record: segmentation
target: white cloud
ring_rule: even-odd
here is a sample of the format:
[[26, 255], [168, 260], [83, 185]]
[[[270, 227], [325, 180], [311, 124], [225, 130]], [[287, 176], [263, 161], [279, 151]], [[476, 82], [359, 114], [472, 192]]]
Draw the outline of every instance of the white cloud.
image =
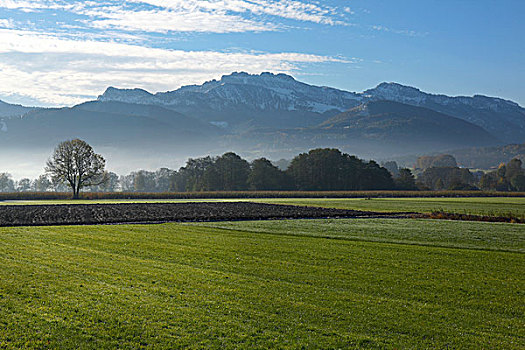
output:
[[83, 21], [86, 25], [98, 28], [113, 28], [125, 31], [138, 31], [162, 33], [171, 32], [209, 32], [218, 33], [275, 31], [286, 27], [276, 22], [279, 18], [299, 21], [333, 25], [344, 25], [341, 15], [336, 8], [317, 3], [294, 0], [131, 0], [126, 2], [111, 0], [104, 1], [18, 0], [0, 0], [0, 8], [14, 9], [27, 12], [34, 12], [46, 9], [61, 10], [90, 18]]
[[0, 28], [14, 28], [14, 23], [12, 19], [0, 19]]
[[33, 2], [27, 1], [7, 0], [0, 0], [0, 7], [10, 9], [22, 9], [26, 8], [29, 9], [35, 6], [40, 6], [41, 2], [42, 1], [31, 1]]
[[403, 30], [395, 29], [380, 25], [374, 25], [370, 27], [370, 28], [376, 31], [380, 31], [384, 32], [391, 33], [413, 37], [423, 37], [429, 34], [427, 33], [423, 33], [412, 30]]
[[245, 19], [239, 16], [227, 14], [219, 12], [187, 11], [159, 10], [137, 11], [132, 11], [121, 9], [115, 9], [111, 11], [101, 9], [85, 11], [85, 14], [101, 19], [86, 22], [96, 28], [113, 28], [130, 31], [139, 31], [165, 33], [170, 31], [179, 32], [207, 32], [220, 33], [273, 31], [279, 27], [275, 24]]
[[19, 10], [26, 12], [32, 12], [44, 9], [72, 9], [76, 6], [73, 4], [69, 4], [63, 1], [43, 0], [34, 0], [30, 1], [24, 0], [0, 0], [0, 8], [3, 8]]
[[112, 42], [68, 39], [49, 34], [4, 29], [0, 29], [0, 95], [16, 95], [38, 100], [47, 105], [72, 105], [100, 95], [107, 86], [130, 87], [139, 87], [151, 91], [164, 91], [174, 89], [182, 85], [198, 83], [236, 71], [246, 71], [250, 73], [259, 73], [265, 71], [291, 73], [305, 64], [333, 62], [346, 62], [340, 58], [299, 53], [220, 52], [208, 51], [188, 51], [151, 48]]
[[316, 3], [293, 0], [252, 0], [248, 1], [244, 0], [174, 0], [170, 1], [162, 0], [131, 0], [131, 2], [153, 5], [160, 8], [169, 9], [178, 12], [196, 11], [200, 12], [217, 13], [225, 13], [229, 12], [240, 13], [250, 13], [256, 15], [268, 15], [302, 21], [306, 21], [318, 23], [333, 24], [337, 22], [331, 17], [337, 13], [335, 8]]

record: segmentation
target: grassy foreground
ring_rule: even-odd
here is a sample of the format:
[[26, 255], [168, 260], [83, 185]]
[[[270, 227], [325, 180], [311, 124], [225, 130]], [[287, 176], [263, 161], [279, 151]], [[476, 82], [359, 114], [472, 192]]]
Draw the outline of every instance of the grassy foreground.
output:
[[10, 228], [0, 228], [0, 348], [294, 348], [492, 348], [519, 349], [525, 347], [525, 278], [525, 235], [522, 225], [444, 221], [375, 219], [371, 220], [314, 220], [185, 224]]
[[467, 198], [382, 198], [360, 199], [295, 199], [291, 200], [279, 199], [264, 200], [265, 202], [325, 207], [345, 209], [363, 210], [393, 212], [402, 212], [407, 211], [411, 212], [428, 213], [441, 210], [445, 212], [480, 215], [484, 215], [505, 216], [510, 214], [517, 217], [525, 218], [525, 198], [521, 197], [471, 197]]

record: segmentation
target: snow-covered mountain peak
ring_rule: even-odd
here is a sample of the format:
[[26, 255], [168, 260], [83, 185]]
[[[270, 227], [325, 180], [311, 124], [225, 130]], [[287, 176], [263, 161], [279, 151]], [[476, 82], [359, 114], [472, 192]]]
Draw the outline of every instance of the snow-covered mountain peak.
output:
[[220, 80], [212, 80], [200, 85], [185, 86], [173, 91], [162, 93], [158, 93], [154, 95], [162, 104], [175, 108], [198, 104], [207, 106], [213, 110], [224, 110], [231, 107], [239, 107], [262, 110], [282, 110], [289, 111], [298, 110], [322, 113], [331, 110], [343, 111], [360, 103], [362, 97], [357, 94], [340, 90], [309, 85], [295, 80], [292, 76], [281, 73], [277, 74], [266, 72], [259, 74], [251, 74], [244, 72], [235, 72], [229, 75], [222, 76]]
[[243, 83], [243, 84], [250, 83], [254, 83], [258, 84], [262, 81], [280, 81], [297, 82], [292, 76], [282, 73], [275, 74], [270, 72], [263, 72], [260, 74], [251, 74], [244, 72], [234, 72], [230, 74], [222, 76], [220, 82]]
[[159, 105], [192, 116], [196, 116], [211, 121], [224, 121], [234, 115], [237, 121], [250, 120], [259, 115], [271, 121], [281, 115], [306, 113], [329, 114], [338, 111], [342, 112], [369, 101], [392, 101], [426, 108], [471, 122], [511, 142], [522, 142], [525, 131], [525, 110], [516, 103], [497, 98], [476, 95], [472, 97], [462, 96], [455, 97], [426, 93], [416, 88], [392, 82], [384, 82], [374, 88], [358, 93], [307, 84], [299, 81], [288, 75], [266, 72], [259, 74], [251, 74], [244, 72], [237, 72], [222, 76], [219, 80], [212, 80], [200, 85], [185, 86], [173, 91], [151, 94], [143, 89], [124, 89], [108, 88], [104, 94], [99, 97], [99, 101], [116, 101], [140, 104]]
[[235, 72], [229, 75], [223, 75], [219, 81], [212, 81], [204, 84], [203, 87], [219, 86], [223, 86], [231, 84], [235, 85], [252, 86], [260, 87], [277, 91], [278, 92], [283, 92], [283, 90], [294, 90], [299, 89], [305, 85], [307, 85], [297, 81], [291, 76], [282, 73], [276, 74], [268, 72], [264, 72], [258, 75], [254, 74], [249, 74], [245, 72]]
[[380, 84], [375, 88], [368, 90], [363, 93], [369, 96], [374, 100], [388, 100], [412, 104], [420, 106], [429, 103], [448, 106], [448, 105], [467, 106], [496, 112], [511, 109], [522, 109], [516, 102], [494, 97], [490, 97], [482, 95], [466, 96], [457, 96], [453, 97], [441, 94], [432, 94], [423, 92], [416, 88], [395, 83], [387, 83], [385, 82]]
[[366, 90], [363, 94], [371, 96], [375, 100], [388, 100], [397, 101], [405, 103], [420, 103], [424, 101], [426, 97], [419, 89], [412, 87], [392, 82], [388, 83], [384, 82], [372, 89]]
[[108, 87], [102, 95], [98, 96], [97, 100], [102, 101], [115, 101], [129, 103], [147, 104], [151, 104], [151, 100], [155, 98], [153, 95], [145, 90], [137, 88], [131, 89], [121, 89], [113, 87]]
[[375, 89], [371, 89], [380, 92], [394, 94], [420, 94], [421, 90], [417, 88], [393, 82], [382, 82]]
[[244, 72], [235, 72], [228, 75], [223, 75], [220, 80], [214, 79], [206, 82], [201, 85], [191, 85], [183, 86], [177, 90], [155, 94], [158, 95], [172, 95], [178, 93], [189, 93], [193, 92], [202, 93], [208, 93], [218, 88], [223, 90], [225, 86], [233, 86], [237, 87], [242, 86], [253, 86], [282, 91], [283, 88], [289, 89], [293, 89], [300, 85], [307, 85], [296, 81], [293, 77], [282, 73], [276, 74], [268, 72], [264, 72], [258, 75]]

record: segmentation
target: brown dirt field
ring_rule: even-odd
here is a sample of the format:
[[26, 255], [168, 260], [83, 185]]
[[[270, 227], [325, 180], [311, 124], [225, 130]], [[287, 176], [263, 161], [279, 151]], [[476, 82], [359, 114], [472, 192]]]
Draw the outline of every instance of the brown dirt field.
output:
[[282, 205], [242, 202], [201, 202], [197, 203], [157, 203], [101, 204], [35, 205], [20, 206], [16, 205], [0, 206], [0, 226], [31, 226], [64, 225], [108, 224], [127, 223], [152, 223], [192, 221], [260, 220], [277, 219], [324, 218], [360, 218], [383, 217], [412, 217], [414, 213], [394, 213], [390, 214], [350, 210]]

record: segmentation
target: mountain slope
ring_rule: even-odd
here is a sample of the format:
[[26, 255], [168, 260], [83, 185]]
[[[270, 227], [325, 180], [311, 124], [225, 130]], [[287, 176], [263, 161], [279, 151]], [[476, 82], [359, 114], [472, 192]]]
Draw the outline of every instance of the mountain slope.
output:
[[243, 105], [251, 109], [270, 110], [308, 111], [318, 113], [323, 113], [330, 110], [345, 110], [350, 105], [355, 105], [361, 101], [362, 97], [358, 94], [327, 87], [318, 87], [299, 82], [289, 75], [281, 74], [263, 73], [259, 75], [252, 75], [242, 72], [223, 76], [219, 81], [213, 80], [200, 85], [184, 86], [177, 90], [152, 94], [140, 89], [127, 90], [110, 87], [97, 100], [102, 101], [116, 101], [146, 104], [161, 104], [175, 108], [182, 108], [194, 105], [197, 100], [199, 104], [211, 106], [213, 110], [223, 110], [233, 106]]
[[523, 142], [525, 138], [525, 109], [513, 102], [501, 99], [477, 95], [473, 97], [455, 97], [427, 94], [418, 89], [393, 83], [383, 83], [360, 94], [331, 88], [314, 86], [299, 82], [290, 76], [282, 74], [263, 73], [259, 75], [252, 75], [245, 73], [234, 73], [199, 85], [185, 86], [173, 91], [152, 94], [144, 90], [136, 89], [132, 90], [109, 88], [97, 100], [102, 101], [115, 101], [162, 106], [202, 120], [220, 125], [233, 132], [241, 133], [260, 128], [271, 128], [276, 129], [309, 127], [317, 125], [339, 113], [369, 101], [388, 100], [426, 108], [467, 121], [485, 129], [504, 142]]
[[97, 100], [102, 101], [117, 101], [133, 103], [158, 105], [178, 111], [187, 115], [196, 117], [206, 121], [226, 126], [234, 131], [244, 131], [259, 127], [288, 128], [310, 126], [315, 125], [336, 114], [360, 103], [362, 98], [358, 94], [325, 87], [318, 87], [299, 82], [290, 76], [282, 74], [263, 73], [259, 75], [250, 75], [246, 73], [235, 73], [223, 77], [218, 81], [214, 80], [200, 85], [186, 86], [174, 91], [152, 94], [140, 89], [124, 90], [109, 87]]
[[73, 138], [82, 138], [97, 145], [109, 145], [117, 147], [141, 147], [180, 144], [194, 145], [220, 134], [220, 130], [213, 126], [175, 112], [152, 106], [132, 105], [120, 103], [89, 102], [70, 108], [38, 110], [27, 113], [22, 118], [11, 118], [3, 122], [7, 125], [7, 132], [0, 134], [0, 145], [27, 147], [53, 146], [60, 141]]
[[394, 83], [382, 83], [375, 88], [368, 90], [363, 93], [369, 100], [385, 100], [394, 101], [430, 109], [468, 121], [483, 128], [505, 142], [523, 142], [525, 139], [525, 109], [514, 102], [502, 99], [477, 95], [470, 97], [463, 96], [451, 97], [444, 95], [437, 95], [425, 93], [415, 88]]
[[5, 117], [3, 118], [7, 117], [20, 116], [30, 111], [35, 109], [36, 108], [22, 106], [22, 105], [9, 104], [0, 100], [0, 118]]
[[122, 116], [131, 116], [151, 119], [157, 122], [168, 124], [180, 131], [198, 131], [202, 134], [211, 135], [216, 135], [222, 133], [219, 128], [211, 124], [162, 107], [153, 105], [132, 104], [128, 103], [110, 101], [106, 102], [92, 101], [75, 106], [74, 109], [99, 113], [109, 113]]
[[499, 144], [500, 141], [480, 127], [469, 122], [428, 109], [390, 101], [371, 101], [355, 107], [324, 122], [314, 129], [318, 133], [329, 133], [344, 135], [348, 138], [372, 141], [398, 149], [448, 149], [468, 145], [475, 145], [482, 146]]

